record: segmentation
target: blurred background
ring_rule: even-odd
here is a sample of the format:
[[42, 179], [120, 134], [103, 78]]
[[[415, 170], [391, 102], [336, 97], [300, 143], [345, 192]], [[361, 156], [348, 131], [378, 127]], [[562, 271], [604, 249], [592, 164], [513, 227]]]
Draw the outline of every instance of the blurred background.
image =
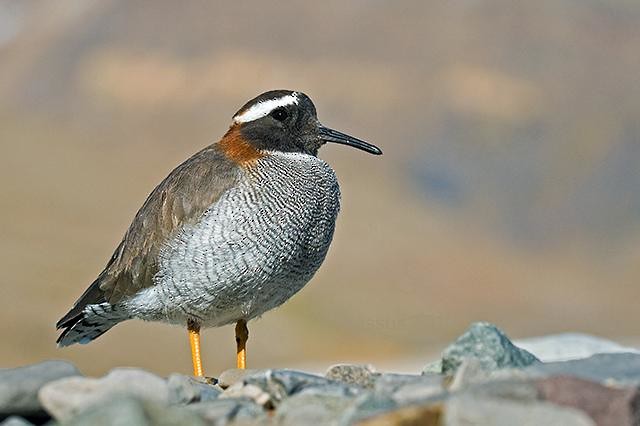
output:
[[[52, 358], [72, 359], [86, 374], [100, 374], [118, 365], [140, 366], [161, 374], [191, 371], [186, 331], [176, 327], [132, 321], [121, 324], [90, 345], [56, 349], [54, 325], [101, 270], [148, 193], [176, 165], [226, 132], [232, 114], [247, 100], [264, 91], [282, 87], [310, 94], [324, 123], [379, 145], [386, 153], [380, 158], [338, 146], [324, 147], [319, 155], [333, 165], [342, 184], [343, 208], [329, 257], [310, 285], [287, 304], [250, 325], [249, 362], [252, 367], [318, 367], [345, 361], [371, 362], [380, 367], [402, 370], [418, 369], [475, 320], [491, 320], [514, 338], [578, 330], [633, 344], [639, 344], [640, 214], [640, 2], [629, 0], [514, 0], [262, 2], [68, 0], [63, 2], [0, 0], [0, 340], [0, 366], [10, 367]], [[212, 375], [234, 365], [235, 350], [232, 326], [204, 332], [204, 365]]]

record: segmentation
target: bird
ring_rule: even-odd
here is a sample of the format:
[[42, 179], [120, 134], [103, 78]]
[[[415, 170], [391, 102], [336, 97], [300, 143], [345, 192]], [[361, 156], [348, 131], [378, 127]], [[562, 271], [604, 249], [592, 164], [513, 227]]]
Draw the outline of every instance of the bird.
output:
[[318, 120], [315, 105], [307, 95], [299, 91], [271, 90], [251, 99], [234, 114], [229, 129], [219, 141], [207, 146], [176, 167], [148, 196], [103, 270], [55, 326], [62, 331], [57, 341], [59, 347], [89, 343], [122, 321], [133, 319], [162, 322], [186, 327], [190, 344], [194, 376], [204, 377], [201, 354], [200, 332], [202, 328], [235, 324], [236, 368], [246, 368], [247, 322], [284, 303], [308, 283], [324, 261], [332, 239], [340, 206], [340, 189], [334, 170], [318, 156], [318, 149], [327, 143], [347, 145], [378, 156], [383, 152], [374, 145], [325, 126]]

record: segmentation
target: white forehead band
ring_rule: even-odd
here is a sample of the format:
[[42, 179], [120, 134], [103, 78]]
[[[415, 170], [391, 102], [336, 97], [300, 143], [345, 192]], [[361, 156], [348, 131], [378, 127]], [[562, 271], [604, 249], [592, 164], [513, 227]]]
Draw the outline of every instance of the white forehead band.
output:
[[299, 103], [297, 91], [291, 94], [278, 98], [259, 102], [240, 114], [235, 116], [233, 119], [236, 123], [246, 123], [266, 116], [276, 108]]

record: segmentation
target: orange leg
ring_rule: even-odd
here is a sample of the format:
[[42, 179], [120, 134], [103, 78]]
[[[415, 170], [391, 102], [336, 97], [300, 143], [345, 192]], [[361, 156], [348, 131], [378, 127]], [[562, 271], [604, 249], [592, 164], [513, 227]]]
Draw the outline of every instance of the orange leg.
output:
[[202, 364], [200, 348], [200, 325], [194, 321], [190, 320], [188, 322], [188, 331], [190, 343], [192, 357], [194, 376], [203, 377], [204, 375]]
[[237, 349], [237, 369], [246, 369], [246, 343], [248, 339], [249, 335], [247, 324], [245, 320], [239, 320], [236, 325], [235, 330]]

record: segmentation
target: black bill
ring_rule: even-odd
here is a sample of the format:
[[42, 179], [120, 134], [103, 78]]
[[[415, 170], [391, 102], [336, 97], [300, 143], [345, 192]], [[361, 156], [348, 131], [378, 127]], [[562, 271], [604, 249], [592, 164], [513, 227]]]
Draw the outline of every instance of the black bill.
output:
[[356, 138], [335, 130], [320, 125], [319, 130], [321, 139], [326, 142], [342, 144], [357, 148], [375, 155], [381, 155], [382, 151], [376, 146]]

